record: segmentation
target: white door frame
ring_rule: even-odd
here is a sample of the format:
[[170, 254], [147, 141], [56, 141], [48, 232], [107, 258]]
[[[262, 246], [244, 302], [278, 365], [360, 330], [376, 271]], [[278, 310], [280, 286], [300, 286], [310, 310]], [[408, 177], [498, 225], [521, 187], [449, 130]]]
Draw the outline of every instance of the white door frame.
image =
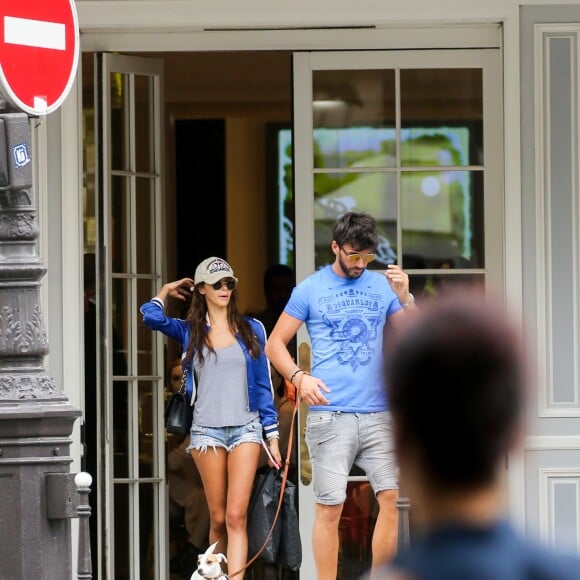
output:
[[[485, 267], [474, 271], [485, 272], [486, 281], [496, 293], [504, 288], [504, 223], [501, 121], [501, 87], [494, 80], [500, 77], [500, 50], [466, 50], [383, 51], [303, 52], [294, 54], [293, 68], [294, 106], [294, 172], [295, 226], [295, 264], [297, 283], [315, 271], [315, 258], [313, 142], [313, 72], [317, 70], [395, 69], [442, 68], [481, 68], [483, 80], [483, 106], [484, 110], [483, 131], [484, 159], [484, 221]], [[300, 478], [299, 483], [300, 521], [301, 537], [310, 538], [314, 517], [314, 494], [312, 485], [304, 485]], [[308, 362], [298, 360], [302, 367], [310, 369], [310, 338], [303, 324], [298, 333], [299, 356], [307, 352]], [[305, 549], [301, 571], [308, 578], [315, 576], [315, 566], [312, 551]], [[300, 417], [299, 424], [304, 425], [304, 417]]]

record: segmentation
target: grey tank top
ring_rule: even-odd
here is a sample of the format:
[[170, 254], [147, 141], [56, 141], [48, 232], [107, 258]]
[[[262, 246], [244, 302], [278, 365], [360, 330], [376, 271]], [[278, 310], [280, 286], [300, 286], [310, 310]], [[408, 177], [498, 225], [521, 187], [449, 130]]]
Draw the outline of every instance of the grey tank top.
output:
[[194, 359], [197, 376], [197, 396], [194, 409], [194, 423], [204, 426], [213, 427], [220, 427], [244, 425], [256, 418], [258, 413], [249, 411], [246, 359], [240, 344], [236, 341], [231, 346], [214, 349], [213, 354], [205, 346], [203, 352], [204, 361], [201, 367], [196, 356]]

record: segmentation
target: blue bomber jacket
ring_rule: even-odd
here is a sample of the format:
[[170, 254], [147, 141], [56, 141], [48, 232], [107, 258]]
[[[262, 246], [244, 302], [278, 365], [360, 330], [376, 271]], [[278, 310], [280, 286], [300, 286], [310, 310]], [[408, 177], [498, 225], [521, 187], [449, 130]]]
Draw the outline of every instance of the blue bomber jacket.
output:
[[[238, 333], [236, 337], [246, 358], [249, 411], [258, 411], [265, 434], [268, 439], [279, 436], [278, 429], [277, 413], [273, 398], [273, 390], [270, 373], [269, 363], [264, 351], [266, 336], [265, 330], [261, 322], [253, 318], [247, 317], [248, 323], [258, 339], [261, 347], [260, 353], [257, 358], [252, 357]], [[190, 329], [189, 321], [169, 317], [165, 314], [163, 301], [158, 298], [153, 298], [152, 300], [142, 305], [140, 309], [143, 316], [143, 321], [150, 329], [159, 331], [181, 343], [184, 357], [189, 343]], [[187, 377], [187, 392], [193, 402], [195, 400], [196, 386], [194, 373], [190, 372]]]

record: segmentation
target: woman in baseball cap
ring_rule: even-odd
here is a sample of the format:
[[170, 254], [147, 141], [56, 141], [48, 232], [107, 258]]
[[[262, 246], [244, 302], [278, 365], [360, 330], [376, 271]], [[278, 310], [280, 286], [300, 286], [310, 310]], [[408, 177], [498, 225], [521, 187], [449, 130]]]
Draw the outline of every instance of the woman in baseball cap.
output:
[[[220, 257], [209, 257], [196, 267], [194, 278], [186, 278], [165, 284], [157, 295], [140, 308], [145, 325], [181, 342], [182, 348], [182, 366], [187, 375], [187, 392], [195, 404], [188, 448], [201, 475], [210, 513], [210, 544], [219, 541], [217, 552], [226, 550], [229, 570], [240, 570], [247, 559], [246, 515], [253, 482], [259, 459], [261, 445], [266, 437], [273, 460], [271, 466], [279, 467], [282, 462], [278, 442], [278, 418], [274, 401], [268, 361], [264, 352], [266, 333], [261, 322], [241, 314], [237, 306], [237, 279], [230, 265]], [[164, 308], [168, 296], [184, 301], [192, 298], [186, 320], [166, 316]]]

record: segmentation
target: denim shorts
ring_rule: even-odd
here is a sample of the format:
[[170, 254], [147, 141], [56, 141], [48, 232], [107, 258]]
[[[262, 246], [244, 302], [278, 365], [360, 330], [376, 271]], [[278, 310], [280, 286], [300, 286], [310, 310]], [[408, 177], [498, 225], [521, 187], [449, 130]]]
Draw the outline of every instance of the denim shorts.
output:
[[398, 472], [395, 460], [392, 435], [391, 415], [389, 411], [370, 413], [355, 413], [335, 411], [310, 411], [307, 416], [305, 435], [312, 463], [313, 489], [316, 503], [327, 505], [337, 505], [345, 502], [348, 476], [353, 464], [363, 470], [368, 478], [375, 494], [383, 490], [398, 489]]
[[223, 448], [230, 452], [233, 448], [242, 443], [256, 443], [260, 446], [263, 438], [261, 421], [258, 417], [244, 425], [221, 427], [212, 427], [204, 426], [193, 423], [190, 432], [190, 443], [187, 449], [188, 452], [194, 449], [204, 452], [210, 447], [215, 450], [219, 447]]

